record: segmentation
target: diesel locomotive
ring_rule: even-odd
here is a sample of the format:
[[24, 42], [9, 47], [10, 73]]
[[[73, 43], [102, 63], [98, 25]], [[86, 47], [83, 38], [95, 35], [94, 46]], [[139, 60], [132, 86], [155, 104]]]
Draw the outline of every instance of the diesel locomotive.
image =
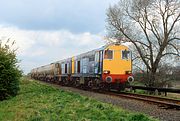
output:
[[97, 49], [69, 58], [36, 68], [32, 69], [31, 72], [31, 78], [49, 82], [54, 82], [58, 83], [62, 85], [66, 85], [78, 87], [85, 87], [93, 89], [111, 89], [111, 88], [119, 90], [124, 90], [125, 86], [134, 80], [133, 76], [132, 75], [132, 62], [131, 57], [132, 59], [131, 52], [127, 46], [114, 43], [115, 44], [109, 44]]

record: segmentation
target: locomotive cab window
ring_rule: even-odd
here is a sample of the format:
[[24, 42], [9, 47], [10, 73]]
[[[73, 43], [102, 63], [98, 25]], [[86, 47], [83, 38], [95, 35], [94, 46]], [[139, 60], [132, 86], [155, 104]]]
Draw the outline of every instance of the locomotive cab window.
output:
[[123, 50], [122, 53], [122, 59], [127, 59], [127, 60], [131, 58], [131, 54], [130, 51], [126, 50]]
[[104, 53], [104, 59], [113, 59], [113, 50], [105, 50]]

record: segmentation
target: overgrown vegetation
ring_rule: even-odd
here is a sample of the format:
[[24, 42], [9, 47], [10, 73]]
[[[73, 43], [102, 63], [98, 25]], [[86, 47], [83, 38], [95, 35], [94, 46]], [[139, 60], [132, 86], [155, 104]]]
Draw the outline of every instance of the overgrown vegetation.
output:
[[0, 42], [0, 100], [8, 99], [8, 98], [16, 95], [19, 89], [19, 80], [21, 76], [21, 71], [19, 70], [17, 65], [18, 61], [16, 57], [16, 51], [10, 48], [14, 45], [14, 42], [12, 43], [9, 42], [9, 38], [8, 41], [4, 44], [3, 45], [1, 39]]
[[70, 92], [66, 92], [62, 90], [31, 80], [23, 79], [20, 83], [20, 91], [18, 95], [10, 100], [7, 100], [0, 102], [0, 120], [3, 121], [10, 120], [25, 121], [23, 120], [32, 121], [87, 121], [110, 121], [108, 120], [117, 121], [151, 121], [155, 119], [153, 119], [144, 115], [144, 114], [135, 113], [131, 113], [123, 110], [119, 108], [113, 106], [109, 104], [102, 103], [98, 101], [91, 99], [87, 97], [80, 96], [79, 94], [75, 94]]
[[[159, 67], [158, 72], [156, 74], [156, 81], [155, 83], [156, 87], [172, 87], [175, 85], [173, 84], [180, 81], [180, 77], [179, 72], [180, 74], [180, 68], [179, 68], [180, 66], [175, 67], [167, 65], [164, 64], [163, 66]], [[138, 85], [136, 84], [140, 85], [139, 84], [144, 86], [148, 86], [147, 82], [148, 78], [148, 75], [146, 71], [144, 70], [134, 70], [134, 75], [133, 73], [135, 80], [135, 84]]]

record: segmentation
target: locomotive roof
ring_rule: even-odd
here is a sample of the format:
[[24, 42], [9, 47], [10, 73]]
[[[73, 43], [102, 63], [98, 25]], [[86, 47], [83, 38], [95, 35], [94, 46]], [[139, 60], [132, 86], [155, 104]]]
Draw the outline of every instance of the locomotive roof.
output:
[[[95, 52], [103, 50], [109, 46], [114, 45], [120, 45], [119, 43], [110, 43], [112, 44], [107, 44], [101, 47], [87, 52], [74, 56], [72, 56], [76, 58], [74, 59], [79, 58], [86, 56], [89, 56], [95, 54]], [[38, 69], [43, 67], [48, 66], [52, 64], [59, 63], [61, 63], [65, 61], [71, 61], [72, 57], [71, 57], [69, 58], [68, 58], [56, 61], [42, 66], [35, 68], [33, 69]], [[122, 46], [126, 46], [124, 45], [122, 45]]]

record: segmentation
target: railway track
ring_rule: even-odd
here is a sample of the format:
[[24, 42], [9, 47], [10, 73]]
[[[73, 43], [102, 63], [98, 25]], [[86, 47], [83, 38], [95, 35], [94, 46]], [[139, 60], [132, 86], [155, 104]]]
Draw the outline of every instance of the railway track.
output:
[[[159, 97], [155, 96], [147, 95], [138, 94], [125, 92], [118, 92], [113, 90], [109, 91], [101, 91], [93, 90], [94, 91], [92, 92], [104, 94], [117, 97], [122, 98], [132, 99], [137, 100], [143, 101], [149, 103], [155, 104], [159, 106], [158, 107], [165, 109], [173, 109], [180, 110], [180, 100], [176, 99], [172, 99]], [[44, 82], [49, 84], [57, 87], [58, 85], [58, 87], [62, 85], [60, 85], [56, 84], [47, 82]], [[88, 89], [84, 90], [85, 91], [92, 91], [92, 90], [86, 90]]]
[[169, 109], [173, 109], [180, 110], [180, 100], [174, 99], [165, 98], [148, 95], [146, 95], [131, 93], [123, 92], [119, 93], [116, 91], [112, 91], [110, 92], [104, 92], [102, 93], [107, 94], [113, 96], [124, 98], [133, 99], [142, 101], [155, 104], [159, 106], [160, 108]]

